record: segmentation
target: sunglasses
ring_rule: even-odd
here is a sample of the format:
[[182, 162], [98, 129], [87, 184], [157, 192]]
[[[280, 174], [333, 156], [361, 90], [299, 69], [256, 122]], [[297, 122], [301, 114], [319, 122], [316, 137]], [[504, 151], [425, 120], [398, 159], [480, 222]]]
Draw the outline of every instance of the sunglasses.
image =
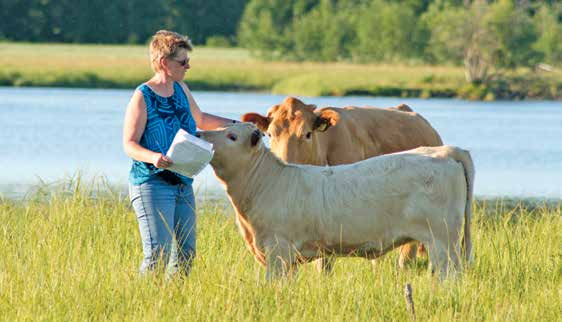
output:
[[190, 59], [191, 58], [186, 58], [186, 59], [179, 61], [181, 60], [177, 60], [173, 59], [175, 61], [181, 65], [181, 66], [185, 66], [189, 63]]

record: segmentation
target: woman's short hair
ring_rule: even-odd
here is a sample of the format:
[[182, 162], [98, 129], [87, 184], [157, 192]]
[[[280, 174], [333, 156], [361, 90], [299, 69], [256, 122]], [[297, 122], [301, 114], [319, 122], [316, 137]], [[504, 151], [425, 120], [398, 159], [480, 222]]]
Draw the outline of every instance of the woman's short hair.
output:
[[160, 60], [162, 58], [170, 58], [175, 57], [180, 49], [185, 49], [190, 52], [193, 48], [191, 41], [188, 37], [172, 31], [165, 30], [161, 30], [156, 32], [153, 36], [149, 46], [151, 65], [152, 69], [156, 72], [161, 71]]

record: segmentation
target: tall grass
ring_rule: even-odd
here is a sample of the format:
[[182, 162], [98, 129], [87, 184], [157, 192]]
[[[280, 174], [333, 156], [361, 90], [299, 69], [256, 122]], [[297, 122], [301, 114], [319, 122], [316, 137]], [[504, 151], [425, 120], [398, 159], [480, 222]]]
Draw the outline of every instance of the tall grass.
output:
[[561, 205], [527, 207], [523, 204], [508, 205], [500, 202], [477, 201], [472, 225], [475, 250], [475, 264], [456, 280], [440, 283], [426, 269], [427, 260], [422, 260], [403, 271], [396, 270], [397, 253], [393, 252], [382, 258], [374, 271], [368, 261], [360, 259], [339, 259], [332, 274], [325, 276], [317, 273], [312, 265], [304, 265], [297, 276], [286, 282], [265, 283], [262, 269], [248, 252], [235, 226], [231, 206], [224, 200], [198, 200], [198, 252], [193, 271], [188, 278], [168, 281], [162, 273], [142, 278], [136, 273], [142, 254], [136, 218], [125, 197], [110, 191], [94, 193], [93, 189], [76, 182], [62, 190], [43, 190], [20, 201], [0, 199], [0, 318], [7, 321], [36, 320], [184, 320], [270, 320], [279, 321], [394, 320], [405, 321], [410, 319], [403, 296], [404, 284], [411, 283], [417, 320], [476, 320], [561, 321]]
[[[478, 99], [490, 99], [511, 94], [515, 90], [520, 97], [549, 98], [562, 98], [562, 70], [558, 69], [551, 73], [537, 78], [533, 72], [524, 69], [514, 72], [514, 83], [497, 83], [496, 87], [478, 86], [466, 86], [463, 68], [451, 66], [355, 64], [347, 63], [273, 62], [263, 61], [252, 58], [247, 50], [236, 48], [227, 49], [199, 47], [192, 52], [191, 69], [187, 75], [188, 84], [195, 90], [240, 90], [267, 91], [280, 94], [316, 96], [321, 95], [350, 95], [354, 94], [388, 96], [429, 97], [447, 97], [460, 96]], [[0, 43], [0, 86], [51, 86], [76, 87], [132, 88], [151, 77], [147, 46], [116, 45], [37, 44], [15, 43]]]

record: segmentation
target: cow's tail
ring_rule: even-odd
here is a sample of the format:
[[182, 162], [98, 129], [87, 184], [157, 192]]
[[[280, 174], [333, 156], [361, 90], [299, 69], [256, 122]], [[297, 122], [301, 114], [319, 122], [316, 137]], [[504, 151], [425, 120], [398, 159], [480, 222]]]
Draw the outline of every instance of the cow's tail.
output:
[[471, 225], [472, 209], [473, 195], [475, 172], [474, 165], [469, 151], [458, 148], [454, 148], [450, 156], [458, 162], [459, 162], [463, 165], [467, 187], [467, 198], [465, 206], [464, 223], [464, 234], [462, 244], [464, 257], [469, 264], [473, 262], [472, 255], [472, 245], [470, 223]]

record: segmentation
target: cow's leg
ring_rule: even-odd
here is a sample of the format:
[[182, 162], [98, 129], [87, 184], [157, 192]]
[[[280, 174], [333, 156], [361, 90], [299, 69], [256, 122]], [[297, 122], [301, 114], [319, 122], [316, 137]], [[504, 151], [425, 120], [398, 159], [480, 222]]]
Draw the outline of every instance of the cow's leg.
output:
[[378, 264], [378, 260], [376, 259], [372, 259], [371, 262], [372, 267], [373, 271], [377, 272], [375, 271], [377, 271], [379, 266]]
[[458, 268], [459, 268], [460, 250], [458, 243], [458, 237], [457, 240], [451, 239], [444, 241], [437, 240], [431, 243], [429, 247], [429, 254], [432, 272], [438, 271], [441, 279], [445, 279], [447, 277], [454, 277]]
[[289, 265], [290, 265], [285, 258], [284, 258], [278, 253], [274, 251], [270, 251], [266, 256], [266, 280], [269, 281], [283, 277], [287, 276]]
[[[448, 259], [447, 258], [447, 251], [440, 241], [434, 241], [429, 244], [429, 249], [430, 267], [432, 273], [439, 273], [441, 278], [443, 278], [446, 276]], [[428, 244], [426, 242], [426, 247]]]
[[315, 262], [318, 273], [319, 272], [328, 274], [332, 272], [334, 264], [335, 264], [335, 257], [333, 256], [328, 256], [317, 259]]
[[291, 264], [290, 268], [290, 270], [289, 272], [291, 277], [295, 277], [298, 273], [298, 265], [299, 265], [297, 261], [295, 261]]
[[427, 252], [425, 247], [422, 243], [418, 243], [417, 253], [417, 257], [419, 258], [422, 257], [427, 256]]
[[277, 240], [269, 243], [265, 247], [266, 273], [266, 280], [269, 281], [282, 277], [286, 277], [289, 273], [295, 262], [293, 252], [289, 243], [282, 241]]
[[411, 242], [401, 246], [399, 249], [400, 253], [398, 262], [398, 266], [402, 269], [404, 268], [406, 264], [412, 261], [416, 258], [417, 250], [417, 242]]
[[419, 242], [413, 242], [403, 245], [399, 249], [400, 253], [398, 263], [399, 268], [403, 268], [409, 263], [415, 260], [416, 258], [420, 258], [424, 256], [427, 256], [427, 252], [424, 245]]

